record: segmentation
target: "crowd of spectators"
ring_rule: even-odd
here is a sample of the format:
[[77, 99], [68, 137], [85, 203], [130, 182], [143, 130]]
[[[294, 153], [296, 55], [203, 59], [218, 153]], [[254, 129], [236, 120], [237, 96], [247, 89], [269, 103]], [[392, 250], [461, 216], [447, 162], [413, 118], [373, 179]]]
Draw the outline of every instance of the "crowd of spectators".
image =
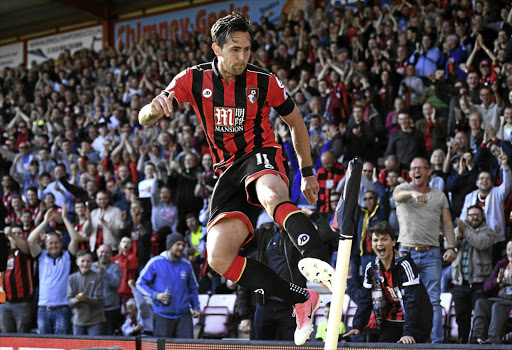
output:
[[[510, 239], [510, 213], [512, 209], [510, 171], [501, 166], [512, 158], [512, 12], [507, 1], [433, 0], [358, 1], [354, 8], [332, 5], [329, 1], [311, 0], [305, 10], [292, 10], [273, 24], [266, 17], [252, 18], [252, 62], [275, 73], [295, 100], [310, 131], [310, 144], [321, 189], [318, 206], [310, 207], [300, 192], [300, 175], [287, 127], [274, 111], [271, 117], [276, 135], [289, 157], [292, 200], [314, 218], [314, 211], [331, 221], [342, 184], [346, 162], [357, 156], [365, 162], [360, 199], [361, 216], [354, 257], [367, 262], [373, 250], [364, 242], [371, 217], [389, 221], [398, 234], [400, 228], [392, 193], [398, 184], [410, 181], [409, 166], [419, 156], [431, 162], [430, 187], [445, 193], [456, 230], [458, 249], [465, 252], [457, 260], [456, 284], [462, 287], [471, 284], [467, 252], [472, 239], [465, 237], [467, 216], [474, 204], [483, 208], [482, 217], [494, 234], [488, 265], [493, 266], [505, 256], [506, 241]], [[123, 304], [134, 319], [133, 282], [148, 261], [166, 250], [166, 235], [179, 232], [185, 236], [186, 253], [200, 282], [199, 292], [214, 292], [222, 280], [203, 264], [204, 243], [209, 199], [217, 178], [202, 129], [190, 105], [183, 103], [171, 118], [162, 118], [155, 126], [144, 128], [138, 124], [138, 111], [171, 82], [172, 78], [188, 67], [214, 59], [210, 35], [198, 35], [193, 28], [183, 39], [175, 35], [165, 40], [153, 32], [128, 48], [121, 40], [98, 51], [85, 49], [61, 54], [58, 59], [4, 69], [0, 78], [0, 126], [1, 224], [10, 228], [13, 247], [26, 257], [15, 263], [30, 267], [33, 255], [40, 262], [65, 257], [68, 264], [76, 251], [88, 248], [93, 254], [79, 253], [79, 269], [94, 277], [108, 268], [110, 259], [119, 266], [117, 298], [98, 297], [88, 305], [104, 302], [106, 311], [120, 310], [112, 301]], [[34, 302], [38, 276], [31, 276], [22, 293], [7, 294], [10, 301]], [[511, 290], [511, 264], [503, 263], [497, 273], [500, 290]], [[40, 304], [43, 282], [39, 280], [39, 313], [54, 311], [65, 304], [66, 284], [62, 282], [64, 304]], [[2, 307], [2, 330], [28, 330], [26, 322], [15, 328]], [[78, 319], [89, 311], [74, 312], [75, 328], [80, 333], [89, 326]], [[483, 298], [492, 268], [486, 268], [484, 275], [478, 273]], [[74, 308], [84, 296], [76, 295], [76, 289], [68, 289], [69, 306]], [[471, 314], [461, 312], [465, 341], [469, 341], [467, 321]], [[501, 342], [501, 332], [492, 335], [492, 342]], [[74, 285], [81, 283], [78, 275], [71, 275]], [[120, 317], [107, 314], [120, 325]], [[105, 280], [94, 288], [106, 288]], [[24, 273], [35, 274], [33, 266]], [[37, 226], [37, 235], [29, 237]], [[69, 325], [59, 331], [69, 332]], [[99, 314], [96, 323], [105, 319]]]

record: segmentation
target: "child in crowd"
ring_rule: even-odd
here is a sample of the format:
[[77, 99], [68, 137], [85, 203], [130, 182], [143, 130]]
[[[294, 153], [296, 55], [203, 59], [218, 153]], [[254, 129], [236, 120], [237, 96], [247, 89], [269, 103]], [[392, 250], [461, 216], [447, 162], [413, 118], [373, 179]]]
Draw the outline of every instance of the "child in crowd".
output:
[[[325, 320], [323, 322], [319, 323], [317, 327], [317, 331], [315, 336], [316, 340], [325, 342], [326, 337], [327, 333], [327, 329], [329, 317], [331, 303], [329, 302], [325, 305], [324, 310], [324, 316]], [[343, 334], [346, 332], [346, 328], [344, 322], [341, 321], [340, 324], [339, 335]]]
[[88, 250], [79, 250], [76, 256], [76, 263], [80, 271], [75, 273], [70, 276], [68, 281], [67, 296], [69, 306], [73, 309], [73, 335], [101, 335], [102, 323], [105, 321], [103, 295], [103, 277], [91, 270], [92, 260], [93, 260], [92, 253]]
[[426, 342], [429, 338], [432, 326], [433, 309], [425, 287], [420, 280], [418, 269], [409, 255], [400, 257], [395, 250], [396, 240], [394, 231], [388, 221], [380, 221], [370, 228], [373, 249], [377, 257], [366, 266], [364, 279], [362, 288], [358, 286], [349, 277], [348, 284], [349, 294], [353, 295], [358, 294], [358, 307], [354, 318], [353, 329], [342, 336], [359, 335], [368, 323], [372, 310], [373, 310], [380, 333], [378, 342], [394, 342], [410, 344]]

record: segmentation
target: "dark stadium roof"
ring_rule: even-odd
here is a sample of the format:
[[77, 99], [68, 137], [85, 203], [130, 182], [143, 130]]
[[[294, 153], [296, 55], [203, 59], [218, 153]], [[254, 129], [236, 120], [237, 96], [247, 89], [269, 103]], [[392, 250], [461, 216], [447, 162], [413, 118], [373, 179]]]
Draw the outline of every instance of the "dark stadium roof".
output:
[[128, 0], [0, 0], [0, 40], [12, 39], [17, 40], [26, 38], [26, 35], [58, 28], [63, 28], [63, 30], [70, 26], [85, 22], [94, 22], [101, 23], [101, 21], [109, 18], [113, 19], [117, 19], [120, 14], [127, 13], [159, 5], [168, 5], [174, 3], [182, 3], [183, 6], [196, 2], [202, 2], [190, 0], [186, 1]]

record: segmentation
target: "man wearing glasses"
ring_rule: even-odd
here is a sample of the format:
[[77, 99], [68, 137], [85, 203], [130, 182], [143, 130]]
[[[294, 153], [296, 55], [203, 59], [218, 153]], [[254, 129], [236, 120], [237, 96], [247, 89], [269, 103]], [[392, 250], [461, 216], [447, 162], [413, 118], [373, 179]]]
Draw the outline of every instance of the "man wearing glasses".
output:
[[[448, 201], [444, 193], [429, 186], [430, 176], [433, 171], [428, 161], [422, 158], [414, 158], [410, 165], [410, 171], [411, 183], [404, 183], [396, 187], [393, 193], [393, 198], [396, 202], [396, 209], [400, 228], [399, 241], [401, 254], [410, 254], [420, 271], [420, 277], [427, 289], [433, 308], [434, 315], [431, 336], [431, 343], [439, 343], [443, 342], [442, 313], [440, 302], [442, 263], [442, 259], [450, 263], [456, 258], [454, 231]], [[439, 239], [441, 223], [449, 246], [442, 257], [439, 245]]]
[[454, 285], [453, 295], [455, 306], [456, 320], [458, 327], [458, 334], [461, 344], [467, 344], [470, 331], [471, 314], [477, 300], [482, 297], [484, 281], [491, 275], [493, 267], [492, 262], [492, 247], [494, 243], [494, 231], [489, 227], [485, 221], [484, 212], [481, 206], [474, 205], [468, 208], [465, 221], [457, 219], [457, 227], [455, 228], [457, 256], [455, 260], [452, 264], [452, 281]]

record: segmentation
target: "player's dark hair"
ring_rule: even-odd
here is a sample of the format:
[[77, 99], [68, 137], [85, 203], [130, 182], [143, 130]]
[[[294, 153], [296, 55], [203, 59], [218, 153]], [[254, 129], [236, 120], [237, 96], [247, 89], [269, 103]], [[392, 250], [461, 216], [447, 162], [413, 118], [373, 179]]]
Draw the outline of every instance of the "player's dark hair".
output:
[[369, 229], [371, 235], [376, 234], [388, 234], [392, 240], [396, 240], [395, 232], [394, 230], [388, 221], [380, 221], [376, 223]]
[[212, 41], [221, 47], [227, 42], [234, 32], [249, 32], [250, 27], [250, 23], [249, 19], [242, 14], [237, 12], [233, 12], [233, 13], [224, 17], [218, 19], [216, 23], [212, 26], [211, 31]]

